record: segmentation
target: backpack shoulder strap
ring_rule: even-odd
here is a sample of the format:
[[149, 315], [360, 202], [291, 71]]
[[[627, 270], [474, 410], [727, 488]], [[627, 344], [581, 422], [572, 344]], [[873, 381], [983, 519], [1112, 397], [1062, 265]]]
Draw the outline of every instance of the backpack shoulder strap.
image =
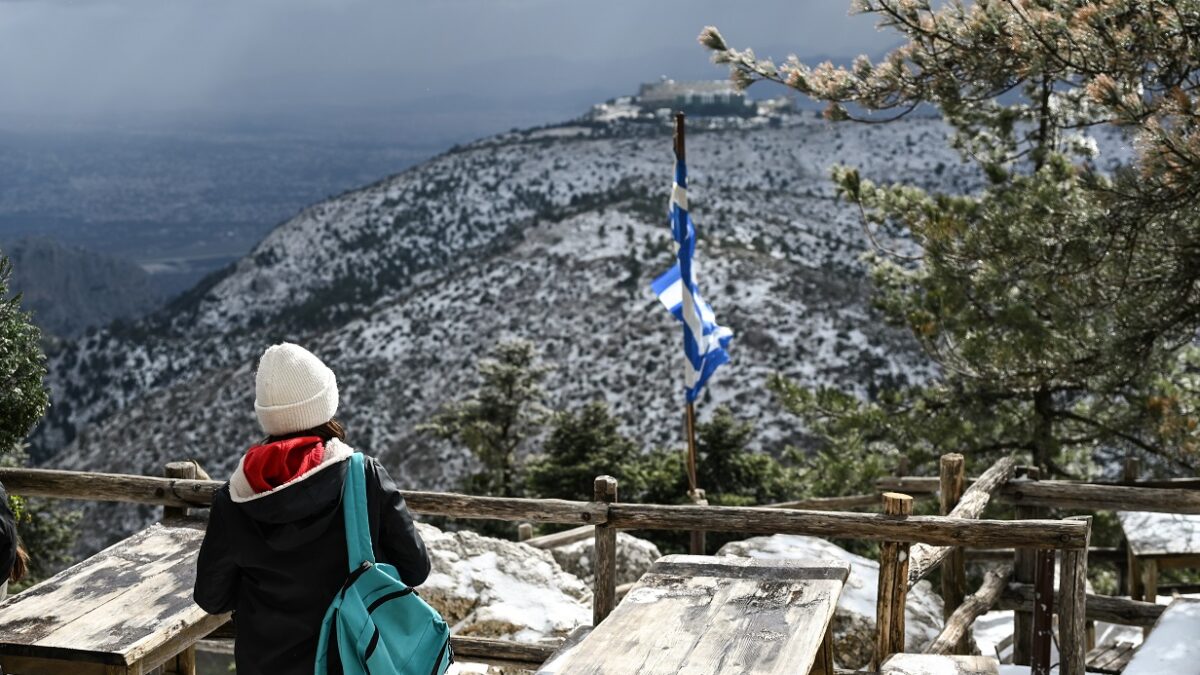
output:
[[351, 573], [361, 566], [364, 561], [375, 562], [370, 531], [369, 527], [364, 460], [363, 456], [359, 451], [351, 454], [343, 491], [343, 506], [349, 567]]

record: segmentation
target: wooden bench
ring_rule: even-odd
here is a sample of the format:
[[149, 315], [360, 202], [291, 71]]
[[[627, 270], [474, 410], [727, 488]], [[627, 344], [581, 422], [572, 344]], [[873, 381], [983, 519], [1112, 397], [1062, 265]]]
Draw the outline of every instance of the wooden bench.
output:
[[891, 656], [881, 667], [880, 675], [999, 675], [999, 660], [993, 657], [977, 656], [951, 656], [903, 653], [899, 653]]
[[1130, 662], [1137, 647], [1133, 642], [1125, 641], [1117, 641], [1099, 645], [1086, 654], [1086, 671], [1108, 675], [1120, 675]]
[[657, 675], [729, 673], [755, 673], [761, 675], [794, 675], [808, 673], [832, 675], [831, 620], [850, 568], [839, 560], [814, 562], [683, 555], [672, 555], [660, 558], [598, 627], [575, 633], [540, 669], [537, 675]]
[[1170, 567], [1200, 567], [1200, 514], [1180, 514], [1126, 511], [1117, 513], [1128, 547], [1128, 585], [1133, 599], [1141, 599], [1153, 603], [1157, 601], [1159, 570]]
[[1134, 654], [1124, 671], [1124, 675], [1200, 675], [1200, 599], [1190, 598], [1176, 598], [1161, 615], [1142, 644]]
[[195, 671], [194, 643], [227, 621], [229, 615], [208, 615], [192, 601], [197, 553], [204, 533], [198, 528], [155, 525], [0, 603], [0, 664], [6, 673], [22, 675], [142, 675], [162, 665], [166, 674], [193, 675]]

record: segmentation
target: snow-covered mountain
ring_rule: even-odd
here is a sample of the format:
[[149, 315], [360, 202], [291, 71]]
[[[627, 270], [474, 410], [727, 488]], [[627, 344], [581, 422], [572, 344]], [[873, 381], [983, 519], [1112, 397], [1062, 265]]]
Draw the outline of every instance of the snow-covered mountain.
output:
[[[227, 477], [243, 448], [260, 436], [252, 413], [254, 361], [267, 345], [285, 339], [303, 344], [327, 361], [338, 375], [351, 444], [379, 456], [406, 486], [449, 488], [466, 461], [465, 452], [414, 432], [442, 402], [463, 395], [474, 383], [474, 361], [507, 336], [532, 339], [555, 369], [546, 384], [554, 406], [571, 407], [604, 398], [646, 447], [677, 442], [680, 433], [681, 332], [647, 289], [651, 279], [672, 264], [673, 248], [665, 214], [673, 163], [668, 125], [620, 122], [578, 123], [505, 134], [453, 150], [413, 169], [307, 208], [272, 232], [251, 253], [155, 315], [129, 327], [81, 339], [51, 357], [53, 410], [34, 440], [51, 467], [158, 474], [166, 461], [195, 457], [215, 478]], [[830, 384], [865, 392], [880, 382], [925, 378], [929, 368], [902, 331], [885, 327], [871, 310], [865, 268], [859, 259], [866, 243], [855, 212], [835, 200], [828, 169], [837, 162], [855, 165], [874, 180], [915, 182], [961, 192], [976, 188], [972, 174], [944, 142], [945, 126], [933, 119], [912, 119], [892, 125], [832, 125], [806, 114], [765, 123], [731, 123], [689, 133], [690, 203], [701, 233], [701, 284], [722, 322], [736, 331], [731, 360], [713, 379], [700, 415], [723, 403], [757, 425], [757, 447], [770, 452], [798, 439], [798, 424], [779, 409], [763, 386], [768, 375], [780, 371], [809, 385]], [[126, 510], [109, 537], [141, 524], [139, 515]]]

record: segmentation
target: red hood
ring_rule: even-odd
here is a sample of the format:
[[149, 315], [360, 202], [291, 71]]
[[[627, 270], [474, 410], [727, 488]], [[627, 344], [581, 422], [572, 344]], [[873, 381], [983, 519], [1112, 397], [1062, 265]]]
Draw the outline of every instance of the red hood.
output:
[[269, 491], [293, 480], [321, 464], [325, 456], [325, 446], [321, 439], [315, 436], [290, 438], [252, 447], [245, 454], [241, 467], [247, 481], [255, 493], [261, 493]]

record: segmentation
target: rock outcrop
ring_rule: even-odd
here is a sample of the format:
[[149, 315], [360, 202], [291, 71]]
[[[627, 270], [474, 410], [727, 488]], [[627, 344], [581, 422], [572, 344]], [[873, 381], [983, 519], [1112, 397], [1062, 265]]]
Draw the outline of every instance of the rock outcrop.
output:
[[422, 597], [441, 612], [456, 634], [509, 639], [529, 643], [536, 643], [546, 638], [562, 638], [576, 626], [591, 623], [591, 591], [577, 577], [564, 571], [549, 553], [514, 542], [486, 537], [468, 531], [446, 532], [420, 522], [418, 528], [432, 560], [432, 574], [419, 590]]
[[[620, 531], [617, 536], [616, 581], [618, 585], [635, 582], [648, 571], [653, 562], [662, 555], [657, 546], [651, 542]], [[574, 575], [590, 587], [594, 584], [594, 538], [589, 538], [569, 545], [551, 549], [550, 553], [564, 570]]]

